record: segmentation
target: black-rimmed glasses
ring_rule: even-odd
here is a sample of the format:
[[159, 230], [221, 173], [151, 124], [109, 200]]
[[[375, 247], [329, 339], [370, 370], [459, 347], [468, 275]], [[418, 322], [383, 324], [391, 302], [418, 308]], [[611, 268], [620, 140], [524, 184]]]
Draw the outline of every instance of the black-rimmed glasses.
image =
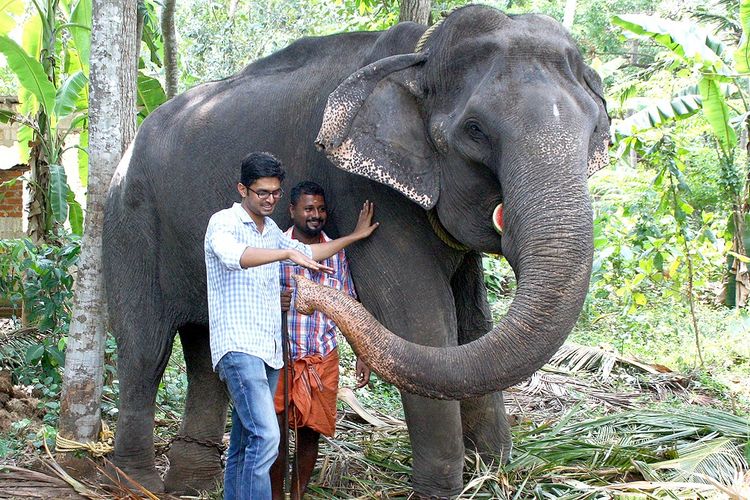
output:
[[283, 194], [283, 190], [279, 189], [272, 191], [261, 190], [257, 191], [254, 190], [248, 186], [244, 186], [249, 190], [256, 194], [260, 200], [264, 200], [271, 196], [272, 196], [276, 199], [282, 198]]

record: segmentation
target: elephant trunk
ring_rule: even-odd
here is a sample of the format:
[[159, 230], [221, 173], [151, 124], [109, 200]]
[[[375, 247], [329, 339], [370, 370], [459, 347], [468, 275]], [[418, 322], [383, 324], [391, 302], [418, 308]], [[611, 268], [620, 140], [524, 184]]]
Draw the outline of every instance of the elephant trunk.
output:
[[[586, 152], [582, 150], [570, 167], [560, 166], [560, 155], [549, 155], [549, 159], [532, 166], [520, 159], [528, 157], [528, 148], [517, 155], [518, 161], [509, 160], [504, 166], [505, 231], [502, 238], [503, 252], [516, 272], [518, 285], [516, 295], [507, 315], [486, 335], [470, 343], [453, 347], [431, 347], [411, 343], [388, 331], [358, 303], [342, 293], [298, 278], [297, 309], [306, 314], [316, 308], [333, 320], [348, 339], [357, 355], [384, 379], [411, 393], [437, 399], [461, 399], [479, 396], [504, 389], [525, 379], [542, 366], [558, 349], [572, 329], [579, 314], [588, 289], [593, 252], [592, 212], [586, 184]], [[549, 172], [567, 171], [567, 180], [553, 179]]]

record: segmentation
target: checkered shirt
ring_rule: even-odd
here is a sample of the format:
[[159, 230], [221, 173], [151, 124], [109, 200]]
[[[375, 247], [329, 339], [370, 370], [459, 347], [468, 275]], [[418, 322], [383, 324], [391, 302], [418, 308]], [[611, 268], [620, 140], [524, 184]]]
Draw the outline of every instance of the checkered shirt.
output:
[[[298, 313], [294, 307], [296, 292], [292, 275], [301, 274], [315, 282], [341, 290], [356, 298], [356, 294], [349, 270], [349, 266], [344, 251], [342, 250], [322, 263], [334, 269], [334, 273], [330, 275], [324, 273], [312, 271], [287, 261], [281, 263], [281, 285], [283, 290], [292, 290], [292, 306], [287, 313], [291, 357], [296, 360], [308, 355], [319, 354], [324, 356], [337, 347], [336, 328], [334, 322], [318, 311], [309, 316]], [[293, 228], [289, 228], [284, 234], [293, 240]], [[321, 242], [330, 241], [329, 237], [321, 231]]]
[[239, 203], [235, 203], [232, 207], [218, 212], [210, 218], [204, 243], [207, 279], [211, 355], [214, 369], [222, 357], [229, 352], [241, 352], [259, 357], [272, 368], [278, 369], [283, 366], [281, 336], [280, 267], [278, 262], [242, 269], [240, 265], [240, 258], [247, 247], [273, 249], [295, 249], [312, 258], [311, 246], [289, 239], [270, 218], [266, 217], [262, 235], [250, 216]]

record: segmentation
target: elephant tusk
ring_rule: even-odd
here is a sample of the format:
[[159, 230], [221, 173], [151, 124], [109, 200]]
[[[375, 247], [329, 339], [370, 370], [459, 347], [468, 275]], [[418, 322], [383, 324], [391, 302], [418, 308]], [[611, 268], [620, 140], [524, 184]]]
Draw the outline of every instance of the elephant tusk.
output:
[[492, 216], [492, 220], [493, 226], [496, 231], [499, 235], [503, 235], [503, 225], [504, 227], [503, 218], [503, 204], [500, 202], [494, 210]]

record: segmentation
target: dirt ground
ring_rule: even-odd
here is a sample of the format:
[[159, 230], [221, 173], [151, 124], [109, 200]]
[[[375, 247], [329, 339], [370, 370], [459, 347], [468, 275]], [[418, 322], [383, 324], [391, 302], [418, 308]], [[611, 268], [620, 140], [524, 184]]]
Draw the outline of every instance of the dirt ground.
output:
[[31, 420], [34, 427], [41, 425], [44, 414], [43, 410], [38, 408], [39, 404], [39, 400], [32, 394], [31, 388], [12, 384], [11, 375], [11, 371], [0, 369], [0, 433], [4, 433], [10, 431], [13, 423], [26, 419]]

